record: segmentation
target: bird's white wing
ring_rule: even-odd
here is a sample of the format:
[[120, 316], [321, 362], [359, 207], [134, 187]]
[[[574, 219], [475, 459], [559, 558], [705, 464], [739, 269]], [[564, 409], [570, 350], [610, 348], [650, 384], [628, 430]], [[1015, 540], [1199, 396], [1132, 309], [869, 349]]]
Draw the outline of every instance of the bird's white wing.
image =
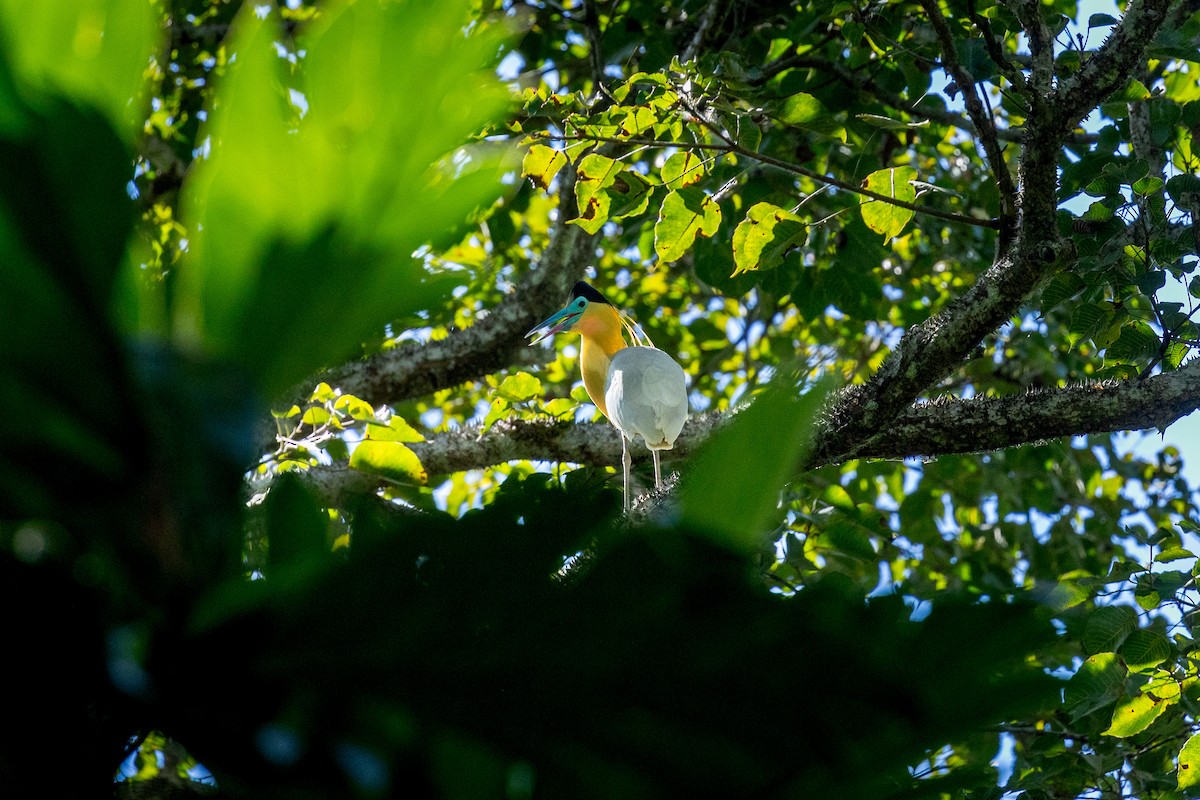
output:
[[687, 415], [686, 376], [681, 367], [664, 351], [648, 347], [628, 347], [614, 354], [608, 373], [606, 384], [606, 401], [612, 421], [629, 439], [639, 435], [651, 449], [670, 449], [681, 430]]

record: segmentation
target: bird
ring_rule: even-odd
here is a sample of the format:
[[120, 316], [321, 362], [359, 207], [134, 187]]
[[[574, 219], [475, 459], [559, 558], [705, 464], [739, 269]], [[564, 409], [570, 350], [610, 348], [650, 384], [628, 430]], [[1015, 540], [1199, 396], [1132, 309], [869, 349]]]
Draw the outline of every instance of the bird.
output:
[[[581, 337], [580, 366], [584, 385], [589, 397], [600, 411], [618, 429], [622, 439], [624, 507], [627, 514], [631, 508], [630, 481], [631, 458], [629, 447], [639, 436], [653, 455], [656, 490], [662, 487], [660, 451], [672, 449], [689, 414], [685, 371], [671, 356], [651, 345], [648, 338], [636, 331], [601, 293], [583, 280], [574, 285], [567, 305], [530, 330], [525, 338], [537, 336], [529, 344], [534, 345], [559, 332], [578, 333]], [[634, 344], [626, 344], [624, 331], [628, 331]]]

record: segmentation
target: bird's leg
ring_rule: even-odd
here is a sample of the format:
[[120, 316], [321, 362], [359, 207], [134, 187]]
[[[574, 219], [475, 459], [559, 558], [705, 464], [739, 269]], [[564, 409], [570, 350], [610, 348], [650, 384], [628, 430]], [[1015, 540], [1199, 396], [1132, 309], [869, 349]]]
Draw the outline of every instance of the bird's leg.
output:
[[623, 457], [622, 455], [623, 473], [624, 509], [627, 514], [631, 509], [630, 481], [631, 465], [631, 456], [628, 447], [628, 439], [622, 434]]
[[656, 490], [660, 490], [662, 487], [662, 483], [660, 467], [660, 452], [657, 450], [652, 450], [655, 478], [655, 486]]

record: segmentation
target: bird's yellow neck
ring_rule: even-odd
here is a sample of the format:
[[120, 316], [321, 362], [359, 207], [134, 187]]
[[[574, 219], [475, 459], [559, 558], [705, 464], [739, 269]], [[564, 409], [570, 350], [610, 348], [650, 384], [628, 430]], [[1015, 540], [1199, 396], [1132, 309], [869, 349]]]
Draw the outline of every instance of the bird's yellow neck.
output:
[[605, 417], [609, 416], [605, 400], [605, 384], [609, 365], [614, 354], [626, 346], [618, 313], [611, 305], [592, 304], [574, 328], [582, 337], [580, 360], [581, 370], [586, 391], [593, 402]]

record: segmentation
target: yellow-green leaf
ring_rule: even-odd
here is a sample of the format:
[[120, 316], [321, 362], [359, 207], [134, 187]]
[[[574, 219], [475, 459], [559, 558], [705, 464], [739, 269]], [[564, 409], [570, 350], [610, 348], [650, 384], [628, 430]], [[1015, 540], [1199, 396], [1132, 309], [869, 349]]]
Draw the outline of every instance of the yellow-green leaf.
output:
[[611, 185], [623, 168], [620, 163], [605, 156], [593, 153], [583, 158], [578, 167], [575, 190], [579, 216], [570, 222], [578, 225], [590, 233], [596, 233], [609, 218], [611, 199], [606, 189]]
[[364, 440], [356, 446], [350, 458], [350, 466], [357, 470], [384, 478], [390, 481], [404, 483], [426, 483], [427, 475], [419, 459], [405, 444], [395, 441]]
[[753, 270], [769, 269], [781, 264], [788, 250], [803, 242], [808, 230], [799, 217], [784, 209], [769, 203], [763, 202], [753, 206], [743, 221], [737, 225], [733, 238], [733, 249], [736, 268], [733, 275]]
[[565, 153], [543, 145], [535, 144], [530, 147], [523, 160], [522, 168], [523, 174], [542, 190], [548, 190], [552, 180], [559, 170], [568, 162]]
[[1111, 723], [1108, 729], [1102, 732], [1106, 735], [1118, 738], [1122, 738], [1134, 735], [1144, 730], [1165, 711], [1169, 704], [1145, 694], [1140, 694], [1118, 703], [1114, 710]]
[[703, 162], [697, 155], [690, 151], [684, 151], [671, 155], [664, 164], [661, 171], [662, 182], [670, 189], [681, 189], [697, 182], [704, 176], [706, 171]]
[[721, 221], [721, 212], [717, 203], [700, 189], [690, 187], [670, 192], [663, 201], [655, 228], [655, 250], [660, 260], [667, 262], [676, 261], [684, 255], [694, 242], [696, 235], [710, 237], [715, 233]]
[[[901, 232], [914, 215], [912, 210], [864, 195], [860, 197], [861, 211], [864, 222], [871, 230], [884, 236], [885, 240], [895, 237]], [[916, 197], [915, 187], [911, 183], [917, 176], [917, 170], [910, 166], [880, 169], [868, 175], [863, 184], [866, 189], [895, 200], [912, 203]]]
[[1179, 754], [1178, 783], [1178, 789], [1183, 790], [1192, 789], [1200, 785], [1200, 734], [1195, 734], [1186, 741]]
[[496, 391], [497, 395], [511, 402], [523, 402], [535, 397], [540, 397], [543, 393], [542, 385], [539, 379], [527, 372], [519, 372], [512, 375], [506, 376]]
[[361, 421], [375, 420], [375, 413], [373, 407], [365, 401], [352, 395], [343, 395], [338, 397], [334, 404], [335, 410], [343, 410], [353, 419]]
[[417, 442], [425, 441], [424, 437], [418, 432], [402, 417], [394, 415], [386, 425], [370, 423], [366, 426], [365, 435], [367, 439], [378, 441]]

